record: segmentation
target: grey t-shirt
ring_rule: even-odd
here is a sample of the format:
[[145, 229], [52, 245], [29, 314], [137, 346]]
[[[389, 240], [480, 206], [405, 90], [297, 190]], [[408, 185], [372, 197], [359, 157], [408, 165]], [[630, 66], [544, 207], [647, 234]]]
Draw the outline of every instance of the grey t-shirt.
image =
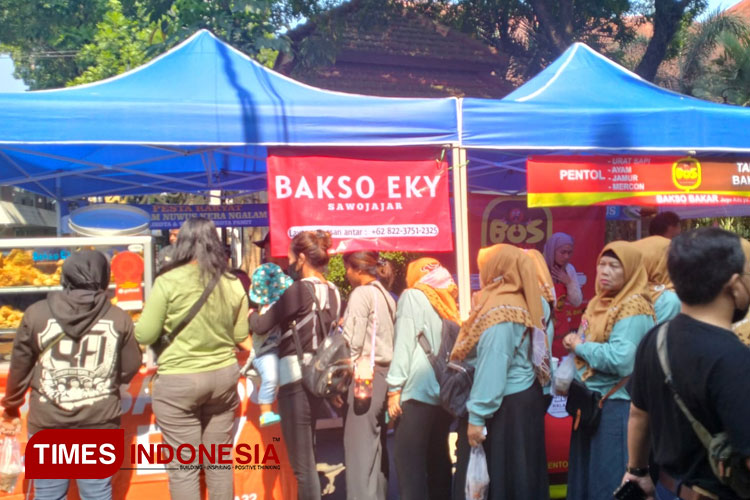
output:
[[375, 334], [375, 342], [374, 359], [376, 364], [385, 366], [390, 364], [393, 356], [394, 322], [395, 322], [396, 304], [388, 291], [377, 280], [365, 285], [359, 286], [352, 291], [344, 316], [343, 333], [350, 343], [352, 359], [371, 356], [373, 341], [373, 334]]

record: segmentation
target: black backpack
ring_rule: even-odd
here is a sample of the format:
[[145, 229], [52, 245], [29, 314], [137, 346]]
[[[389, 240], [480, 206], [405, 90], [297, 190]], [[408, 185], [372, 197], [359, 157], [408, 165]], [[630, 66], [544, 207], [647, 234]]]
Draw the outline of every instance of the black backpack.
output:
[[432, 366], [440, 388], [440, 405], [452, 415], [459, 418], [465, 416], [467, 412], [466, 405], [470, 395], [474, 376], [474, 367], [463, 361], [458, 362], [450, 361], [450, 354], [456, 341], [460, 328], [458, 324], [453, 321], [442, 319], [441, 344], [436, 355], [432, 350], [429, 342], [422, 331], [417, 336], [417, 341], [427, 356]]
[[[353, 365], [350, 355], [350, 347], [348, 342], [338, 326], [339, 314], [335, 314], [334, 320], [326, 325], [321, 315], [322, 311], [313, 286], [311, 290], [313, 297], [313, 310], [311, 314], [314, 320], [313, 333], [313, 351], [312, 356], [305, 357], [297, 331], [297, 325], [294, 321], [291, 326], [291, 331], [301, 370], [303, 386], [314, 396], [324, 398], [346, 394], [353, 376]], [[340, 304], [336, 304], [335, 308], [340, 309]]]

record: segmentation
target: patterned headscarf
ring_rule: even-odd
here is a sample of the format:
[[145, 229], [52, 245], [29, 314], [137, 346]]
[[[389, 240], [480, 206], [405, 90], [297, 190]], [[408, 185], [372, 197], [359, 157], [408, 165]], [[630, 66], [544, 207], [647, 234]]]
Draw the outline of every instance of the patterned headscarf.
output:
[[669, 276], [667, 266], [667, 261], [668, 251], [671, 240], [659, 235], [654, 235], [631, 243], [641, 252], [643, 264], [646, 270], [648, 279], [648, 287], [652, 302], [655, 302], [664, 290], [674, 290], [674, 287]]
[[250, 299], [255, 303], [261, 305], [268, 305], [277, 301], [283, 293], [293, 282], [291, 278], [285, 274], [281, 268], [277, 265], [272, 263], [266, 263], [261, 265], [253, 272], [252, 279], [252, 283], [249, 294]]
[[[614, 241], [605, 246], [597, 259], [598, 263], [606, 251], [612, 251], [621, 263], [623, 267], [625, 282], [623, 286], [614, 297], [605, 295], [597, 279], [596, 286], [596, 296], [590, 301], [582, 318], [581, 327], [584, 331], [586, 342], [606, 343], [616, 322], [632, 316], [643, 315], [649, 315], [655, 318], [654, 310], [647, 287], [648, 283], [646, 271], [643, 265], [640, 251], [631, 243], [624, 241]], [[585, 381], [594, 374], [594, 370], [590, 366], [582, 377]], [[580, 368], [588, 364], [580, 358], [576, 358], [576, 364]]]
[[557, 249], [565, 245], [569, 245], [574, 246], [574, 239], [566, 233], [559, 232], [553, 234], [546, 242], [544, 246], [543, 253], [549, 269], [554, 268], [555, 262], [555, 254]]
[[551, 308], [554, 309], [556, 301], [556, 294], [553, 280], [546, 262], [542, 254], [537, 250], [532, 248], [523, 250], [533, 262], [537, 273], [537, 276], [543, 299], [549, 303]]
[[543, 329], [541, 294], [533, 261], [521, 250], [511, 245], [500, 244], [480, 250], [478, 258], [481, 279], [484, 286], [480, 293], [479, 304], [462, 326], [451, 354], [451, 359], [455, 361], [464, 359], [478, 342], [482, 333], [493, 325], [505, 322], [512, 322], [529, 327]]
[[434, 258], [425, 257], [412, 262], [408, 265], [406, 278], [407, 288], [412, 288], [422, 291], [441, 318], [453, 321], [460, 324], [460, 318], [456, 301], [458, 294], [458, 289], [449, 272]]

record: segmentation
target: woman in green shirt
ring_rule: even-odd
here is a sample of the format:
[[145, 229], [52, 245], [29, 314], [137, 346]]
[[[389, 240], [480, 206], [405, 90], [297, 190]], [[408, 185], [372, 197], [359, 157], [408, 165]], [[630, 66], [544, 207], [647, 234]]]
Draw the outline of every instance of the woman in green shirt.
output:
[[[216, 276], [220, 276], [218, 283], [194, 318], [182, 329], [160, 356], [158, 369], [153, 386], [152, 403], [157, 423], [161, 429], [164, 442], [174, 449], [183, 444], [191, 444], [196, 451], [201, 443], [205, 446], [231, 444], [235, 410], [240, 403], [237, 391], [239, 370], [234, 347], [249, 336], [248, 319], [248, 298], [239, 280], [227, 272], [227, 257], [212, 221], [202, 218], [193, 218], [186, 221], [180, 229], [171, 268], [157, 278], [135, 329], [135, 336], [139, 343], [147, 345], [155, 343], [162, 334], [170, 334], [201, 296], [208, 283]], [[181, 468], [176, 465], [168, 471], [170, 494], [173, 499], [200, 500], [200, 469]], [[206, 486], [212, 499], [234, 499], [232, 471], [223, 469], [205, 469]], [[182, 464], [190, 463], [190, 453], [185, 449]]]
[[453, 418], [440, 406], [438, 382], [425, 352], [417, 343], [417, 334], [423, 332], [434, 353], [440, 348], [443, 320], [458, 322], [458, 312], [456, 302], [457, 288], [448, 271], [434, 258], [423, 258], [410, 263], [407, 270], [407, 289], [402, 293], [397, 306], [393, 356], [386, 379], [388, 387], [388, 411], [392, 420], [398, 418], [394, 439], [394, 458], [399, 484], [400, 500], [448, 500], [451, 495], [451, 464], [448, 445], [449, 428]]
[[630, 397], [622, 382], [633, 372], [636, 349], [641, 340], [654, 325], [654, 310], [647, 286], [648, 280], [640, 252], [631, 242], [615, 241], [605, 246], [598, 259], [596, 282], [596, 295], [589, 303], [582, 319], [580, 333], [569, 333], [563, 340], [563, 347], [576, 354], [577, 376], [588, 389], [608, 398], [603, 402], [599, 426], [593, 430], [575, 425], [571, 437], [568, 479], [568, 500], [597, 500], [610, 497], [620, 484], [627, 465], [627, 426], [630, 404]]
[[[537, 376], [542, 377], [544, 363], [540, 360], [538, 368], [534, 364], [532, 343], [546, 346], [543, 324], [543, 312], [541, 290], [534, 261], [521, 250], [511, 245], [500, 244], [481, 250], [478, 259], [481, 289], [474, 310], [462, 327], [451, 355], [451, 361], [465, 361], [475, 366], [475, 376], [467, 404], [468, 423], [464, 419], [459, 425], [458, 459], [457, 471], [465, 475], [470, 447], [485, 445], [490, 479], [488, 499], [501, 500], [547, 499], [549, 495], [544, 430], [545, 400]], [[454, 498], [463, 498], [462, 492], [455, 489]]]

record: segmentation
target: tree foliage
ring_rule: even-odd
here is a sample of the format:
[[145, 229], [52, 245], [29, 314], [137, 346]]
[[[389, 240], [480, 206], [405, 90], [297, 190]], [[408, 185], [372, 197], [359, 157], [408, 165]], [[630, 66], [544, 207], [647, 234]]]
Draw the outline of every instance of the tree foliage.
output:
[[80, 75], [84, 68], [80, 67], [76, 57], [77, 53], [85, 44], [93, 41], [97, 23], [101, 21], [108, 8], [107, 0], [0, 0], [0, 43], [3, 49], [11, 53], [16, 67], [16, 76], [22, 79], [32, 90], [37, 89], [61, 87], [67, 82]]
[[139, 17], [134, 19], [126, 17], [123, 13], [121, 4], [119, 0], [108, 0], [108, 9], [103, 18], [98, 24], [92, 42], [84, 45], [75, 59], [79, 66], [85, 68], [81, 74], [68, 82], [68, 86], [98, 81], [128, 71], [141, 65], [149, 59], [148, 48], [156, 42], [163, 42], [162, 34], [156, 27], [155, 22], [145, 26], [140, 20], [144, 17], [142, 11]]
[[425, 0], [417, 6], [430, 16], [472, 35], [512, 57], [510, 74], [522, 81], [535, 74], [575, 42], [583, 42], [598, 50], [617, 57], [622, 47], [635, 39], [637, 27], [645, 23], [653, 23], [654, 36], [646, 42], [647, 46], [635, 64], [640, 75], [652, 81], [659, 65], [664, 59], [674, 55], [671, 48], [675, 35], [691, 23], [697, 14], [705, 10], [706, 0], [562, 0], [555, 2], [544, 0]]
[[11, 53], [16, 67], [16, 75], [34, 90], [96, 81], [131, 69], [162, 53], [200, 29], [206, 28], [229, 43], [267, 65], [272, 65], [279, 50], [288, 50], [288, 45], [284, 37], [277, 34], [285, 16], [279, 5], [282, 0], [88, 0], [0, 0], [0, 46]]

